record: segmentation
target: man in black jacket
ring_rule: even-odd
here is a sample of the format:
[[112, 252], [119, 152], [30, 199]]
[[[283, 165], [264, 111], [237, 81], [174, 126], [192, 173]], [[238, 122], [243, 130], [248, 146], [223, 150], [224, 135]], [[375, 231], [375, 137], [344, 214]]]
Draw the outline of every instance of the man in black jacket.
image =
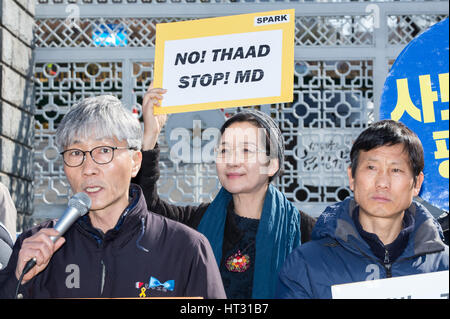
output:
[[[55, 221], [46, 222], [23, 233], [17, 240], [7, 267], [0, 272], [0, 298], [15, 298], [16, 287], [20, 288], [17, 296], [26, 298], [133, 297], [174, 297], [179, 296], [213, 298], [225, 298], [225, 293], [215, 259], [208, 241], [203, 235], [186, 226], [149, 212], [140, 187], [130, 183], [130, 178], [136, 176], [143, 157], [139, 150], [142, 142], [142, 134], [139, 122], [124, 108], [119, 100], [111, 96], [101, 96], [83, 100], [69, 111], [60, 124], [56, 133], [56, 142], [62, 153], [65, 173], [73, 193], [84, 192], [90, 197], [92, 204], [88, 214], [82, 217], [60, 238], [54, 244], [49, 237], [57, 235], [57, 231], [53, 228]], [[24, 277], [19, 285], [19, 279], [26, 263], [32, 258], [36, 258], [36, 265]]]

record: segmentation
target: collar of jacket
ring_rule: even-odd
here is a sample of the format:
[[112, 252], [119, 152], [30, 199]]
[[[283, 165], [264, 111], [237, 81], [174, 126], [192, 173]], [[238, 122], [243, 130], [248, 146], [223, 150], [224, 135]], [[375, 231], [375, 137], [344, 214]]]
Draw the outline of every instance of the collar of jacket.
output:
[[370, 246], [372, 251], [378, 259], [382, 260], [386, 263], [386, 251], [388, 254], [388, 261], [393, 262], [402, 254], [406, 247], [409, 241], [409, 236], [414, 229], [414, 219], [411, 215], [410, 211], [406, 209], [402, 222], [402, 228], [400, 232], [396, 238], [389, 244], [385, 245], [379, 238], [376, 234], [365, 231], [360, 223], [359, 218], [359, 207], [357, 206], [352, 213], [352, 219], [357, 230], [360, 235], [366, 242]]
[[100, 245], [108, 241], [112, 241], [120, 236], [120, 237], [124, 239], [117, 243], [118, 245], [122, 245], [126, 244], [136, 232], [136, 230], [141, 224], [141, 218], [146, 217], [147, 207], [141, 188], [135, 184], [130, 184], [129, 197], [130, 199], [129, 204], [125, 209], [114, 227], [105, 233], [93, 226], [90, 220], [89, 214], [87, 214], [78, 219], [77, 224], [79, 230], [83, 233], [96, 240], [97, 244]]
[[[312, 234], [312, 239], [320, 239], [330, 237], [336, 240], [343, 246], [353, 251], [360, 253], [362, 252], [373, 257], [375, 257], [369, 246], [360, 236], [352, 219], [352, 214], [357, 205], [352, 195], [343, 201], [327, 207], [318, 219]], [[413, 201], [411, 205], [408, 209], [414, 219], [414, 229], [410, 235], [408, 243], [403, 253], [399, 258], [405, 258], [441, 251], [445, 249], [445, 245], [442, 240], [442, 230], [440, 226], [428, 210], [420, 203]]]

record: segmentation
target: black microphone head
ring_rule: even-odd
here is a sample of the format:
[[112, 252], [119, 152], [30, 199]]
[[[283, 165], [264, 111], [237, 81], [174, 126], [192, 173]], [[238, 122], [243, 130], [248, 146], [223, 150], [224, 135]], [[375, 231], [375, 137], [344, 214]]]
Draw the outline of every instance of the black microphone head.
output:
[[91, 200], [87, 194], [83, 192], [79, 192], [71, 197], [69, 200], [68, 205], [70, 207], [76, 208], [80, 213], [80, 217], [86, 214], [90, 208], [91, 206]]

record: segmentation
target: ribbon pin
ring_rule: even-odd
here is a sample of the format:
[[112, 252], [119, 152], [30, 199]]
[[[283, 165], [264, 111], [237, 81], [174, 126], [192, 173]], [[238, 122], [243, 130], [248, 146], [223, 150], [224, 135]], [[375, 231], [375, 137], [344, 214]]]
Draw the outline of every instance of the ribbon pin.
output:
[[162, 283], [157, 279], [155, 277], [151, 277], [149, 283], [149, 288], [156, 288], [161, 286], [166, 289], [170, 291], [173, 291], [174, 289], [174, 280], [169, 280], [163, 283]]

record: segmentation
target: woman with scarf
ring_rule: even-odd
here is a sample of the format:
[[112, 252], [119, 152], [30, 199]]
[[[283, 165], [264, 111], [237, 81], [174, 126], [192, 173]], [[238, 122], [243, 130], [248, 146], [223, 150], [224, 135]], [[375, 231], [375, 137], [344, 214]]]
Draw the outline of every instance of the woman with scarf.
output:
[[309, 240], [315, 219], [300, 211], [281, 193], [271, 183], [281, 172], [284, 160], [284, 147], [281, 132], [273, 120], [263, 112], [251, 110], [242, 111], [227, 120], [220, 130], [221, 136], [217, 149], [216, 166], [218, 177], [222, 187], [212, 203], [203, 203], [198, 206], [175, 206], [164, 201], [157, 195], [157, 181], [159, 177], [159, 150], [157, 139], [166, 119], [166, 115], [154, 115], [153, 106], [159, 104], [166, 90], [150, 87], [143, 99], [144, 136], [143, 145], [143, 161], [140, 172], [134, 182], [141, 184], [149, 210], [178, 221], [196, 229], [207, 237], [213, 249], [220, 271], [227, 297], [233, 299], [256, 298], [273, 298], [278, 271], [289, 253], [302, 242]]

